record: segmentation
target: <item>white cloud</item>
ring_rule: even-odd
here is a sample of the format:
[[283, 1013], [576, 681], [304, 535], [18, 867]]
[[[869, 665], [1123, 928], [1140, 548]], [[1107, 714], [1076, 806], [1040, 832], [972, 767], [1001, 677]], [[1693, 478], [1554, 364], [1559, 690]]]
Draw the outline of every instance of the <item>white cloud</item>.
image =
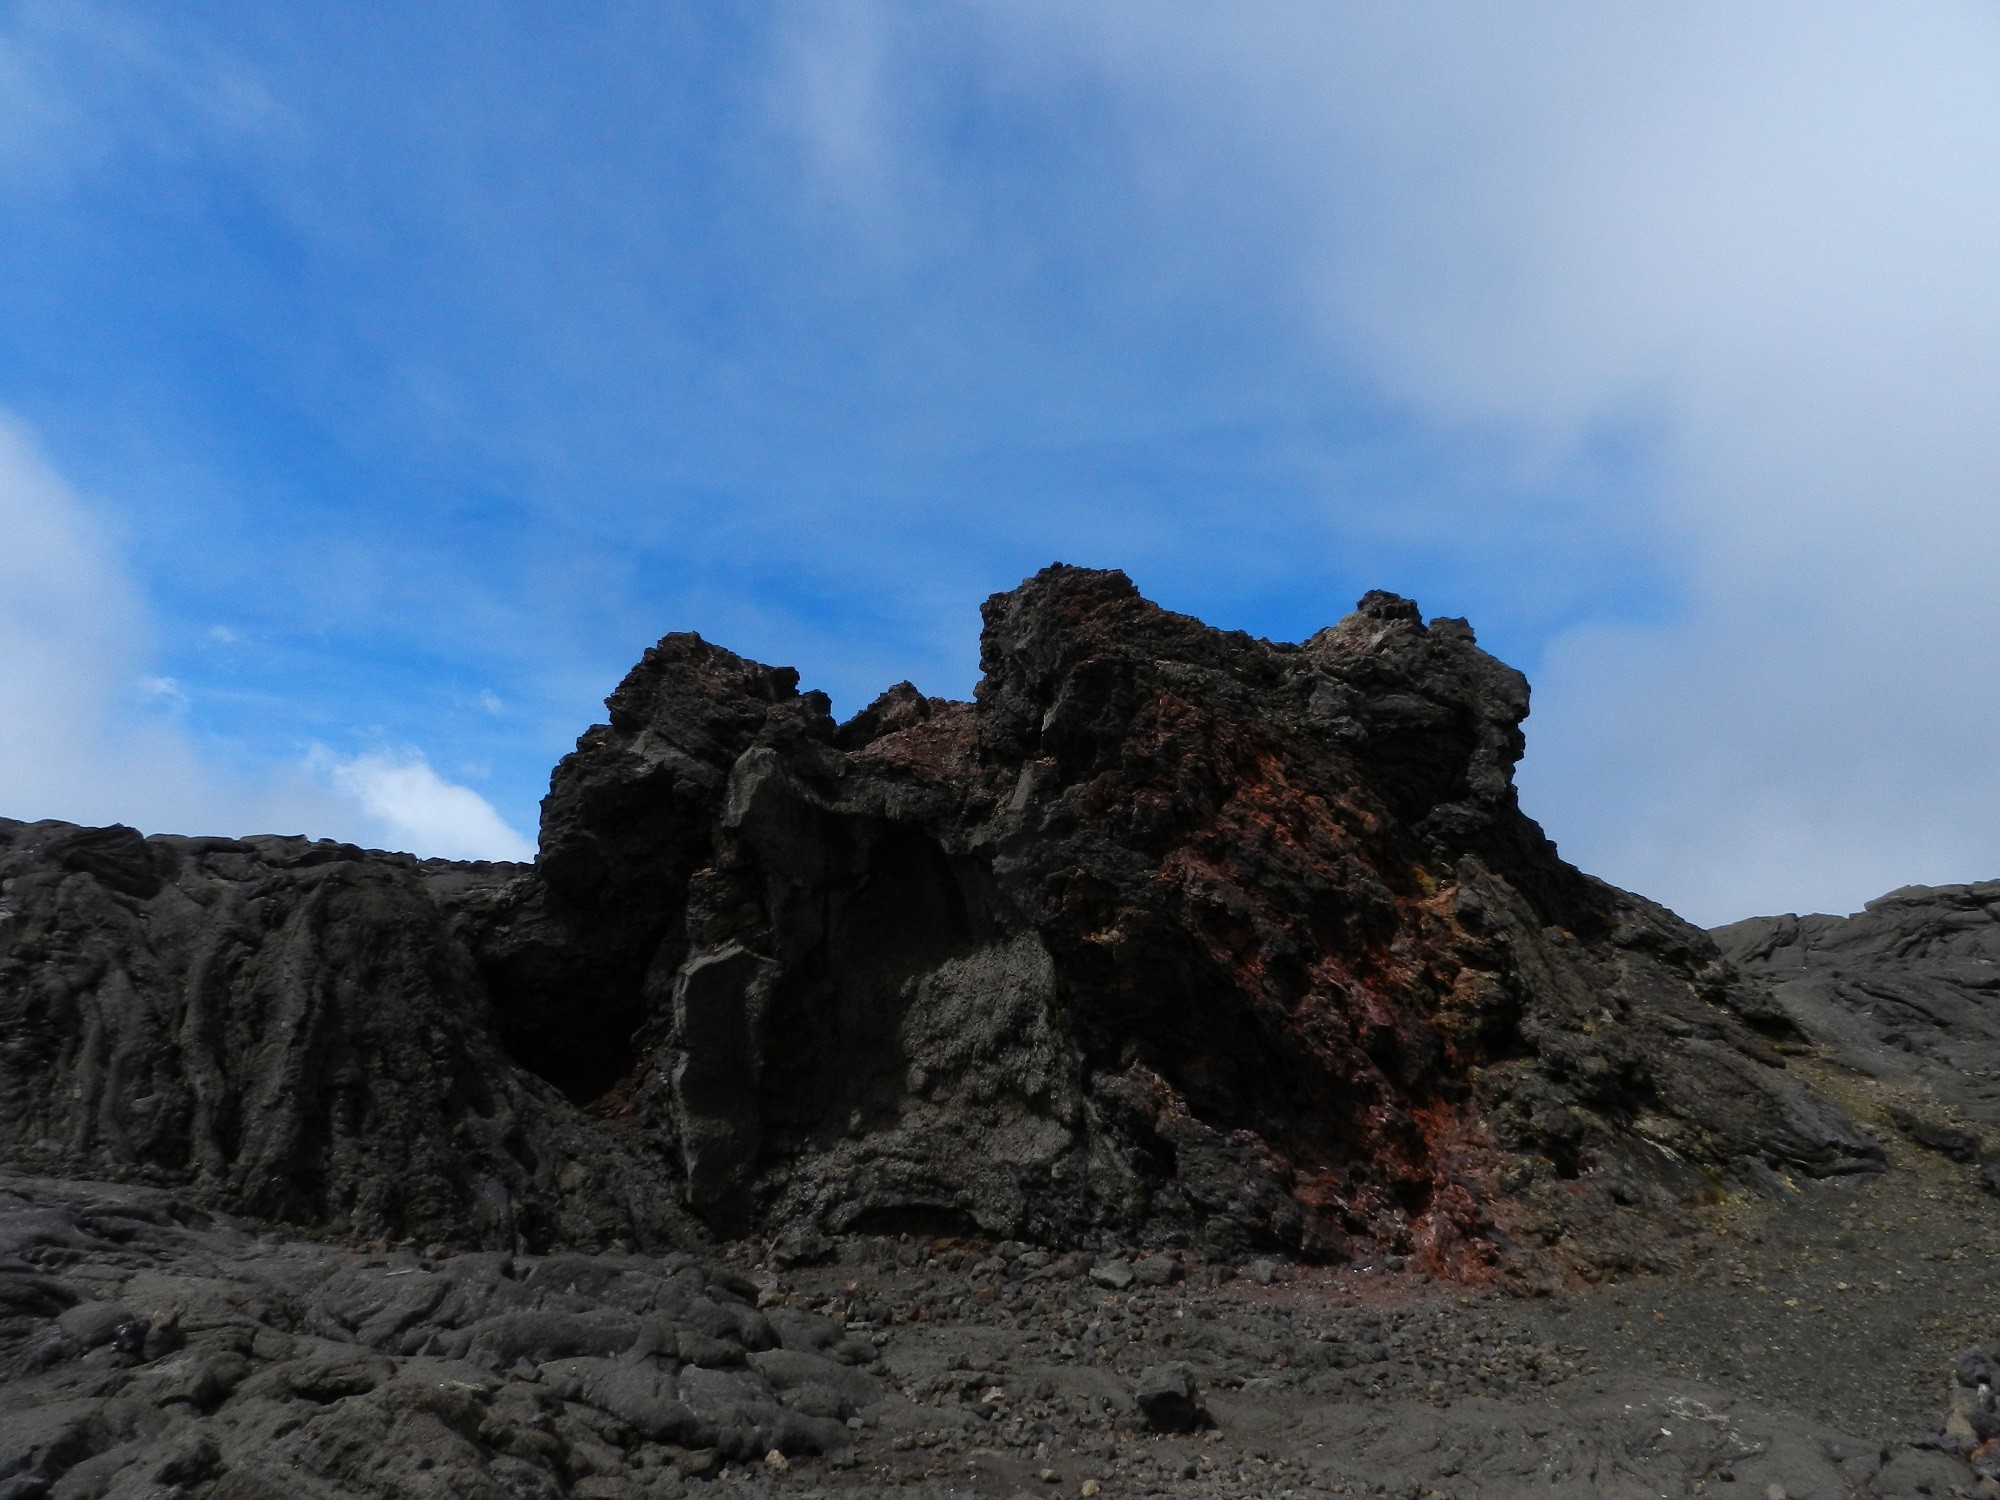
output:
[[892, 116], [893, 93], [886, 78], [892, 22], [884, 7], [869, 0], [822, 0], [779, 13], [770, 79], [773, 111], [795, 123], [810, 155], [810, 183], [829, 194], [840, 207], [877, 231], [875, 249], [891, 248], [904, 228], [896, 189], [898, 132]]
[[219, 833], [298, 832], [446, 857], [531, 858], [532, 848], [478, 793], [440, 778], [417, 751], [371, 753], [342, 760], [320, 749], [301, 763], [263, 766], [261, 774], [225, 769], [202, 754], [180, 723], [189, 698], [184, 684], [148, 671], [147, 614], [110, 535], [39, 451], [28, 429], [0, 413], [0, 815], [30, 820], [51, 817], [86, 823], [126, 822], [150, 832]]
[[417, 750], [378, 751], [342, 760], [320, 748], [316, 752], [313, 764], [324, 769], [332, 784], [398, 840], [398, 846], [445, 858], [527, 861], [534, 857], [534, 847], [506, 823], [485, 799], [467, 787], [444, 781]]
[[112, 755], [107, 746], [124, 687], [140, 685], [142, 611], [105, 532], [38, 452], [29, 433], [15, 420], [0, 415], [0, 655], [0, 787], [6, 788], [6, 813], [38, 817], [66, 807], [87, 818], [105, 818], [120, 796], [105, 774], [115, 760], [118, 781], [138, 780], [143, 763], [171, 764], [179, 747], [142, 719], [120, 753]]
[[[1175, 233], [1264, 259], [1246, 273], [1289, 282], [1303, 322], [1393, 396], [1441, 422], [1502, 428], [1555, 464], [1610, 425], [1642, 420], [1661, 445], [1641, 498], [1621, 498], [1633, 528], [1680, 545], [1686, 597], [1674, 622], [1651, 628], [1588, 626], [1557, 642], [1538, 675], [1526, 798], [1579, 863], [1711, 922], [1783, 908], [1846, 910], [1895, 883], [2000, 877], [2000, 385], [2000, 12], [1979, 4], [1327, 5], [1320, 0], [1064, 5], [1010, 3], [981, 13], [1016, 38], [1007, 69], [1045, 58], [1050, 79], [1089, 60]], [[884, 118], [852, 103], [836, 120]]]

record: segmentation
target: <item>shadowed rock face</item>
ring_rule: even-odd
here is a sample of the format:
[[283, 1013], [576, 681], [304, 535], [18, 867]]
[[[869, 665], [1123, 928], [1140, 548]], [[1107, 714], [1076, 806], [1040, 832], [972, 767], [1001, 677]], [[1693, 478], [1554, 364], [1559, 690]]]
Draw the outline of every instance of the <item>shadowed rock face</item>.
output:
[[1477, 649], [1470, 629], [1384, 593], [1300, 646], [1218, 631], [1145, 602], [1122, 574], [1054, 567], [987, 605], [977, 701], [946, 703], [899, 685], [844, 725], [793, 679], [685, 635], [662, 640], [610, 699], [611, 716], [554, 773], [537, 873], [464, 921], [510, 1038], [542, 1037], [593, 1013], [632, 1047], [576, 1074], [681, 1164], [695, 1208], [719, 1228], [956, 1226], [1061, 1241], [1103, 1232], [1265, 1243], [1336, 1256], [1364, 1239], [1467, 1272], [1495, 1255], [1494, 1204], [1510, 1194], [1583, 1230], [1610, 1259], [1653, 1253], [1618, 1225], [1687, 1198], [1746, 1157], [1816, 1173], [1872, 1169], [1880, 1151], [1786, 1072], [1773, 1041], [1797, 1039], [1784, 1015], [1730, 973], [1705, 935], [1657, 907], [1578, 874], [1518, 810], [1511, 782], [1529, 696], [1522, 676]]
[[[1755, 1159], [1814, 1174], [1873, 1169], [1881, 1152], [1782, 1066], [1797, 1028], [1694, 927], [1567, 867], [1513, 798], [1527, 684], [1476, 646], [1470, 629], [1384, 593], [1300, 646], [1220, 632], [1147, 603], [1122, 574], [1055, 567], [987, 604], [976, 702], [932, 700], [901, 684], [844, 725], [796, 677], [679, 634], [650, 649], [553, 776], [535, 868], [443, 866], [275, 840], [228, 846], [263, 873], [273, 925], [242, 941], [234, 1003], [251, 1021], [315, 995], [362, 1081], [313, 1047], [289, 1055], [302, 1160], [355, 1161], [345, 1189], [272, 1196], [252, 1148], [178, 1103], [133, 1159], [203, 1175], [236, 1203], [308, 1219], [350, 1214], [362, 1181], [438, 1156], [451, 1203], [477, 1202], [499, 1115], [621, 1192], [567, 1188], [517, 1163], [506, 1192], [559, 1239], [586, 1200], [628, 1236], [669, 1234], [673, 1193], [718, 1231], [956, 1229], [1065, 1242], [1107, 1236], [1276, 1245], [1328, 1257], [1376, 1246], [1464, 1275], [1502, 1259], [1525, 1227], [1574, 1258], [1613, 1264], [1656, 1260], [1677, 1207]], [[160, 1071], [148, 1097], [197, 1099], [198, 1058], [123, 1037], [128, 1013], [184, 1030], [203, 946], [227, 925], [162, 866], [186, 842], [72, 830], [14, 837], [37, 946], [6, 948], [7, 1094], [44, 1101], [0, 1122], [7, 1150], [118, 1157], [72, 1092], [88, 1054]], [[186, 900], [185, 935], [155, 971], [120, 956], [160, 951], [139, 911]], [[38, 985], [98, 964], [71, 988], [109, 1019], [58, 1027]], [[415, 1071], [372, 1065], [380, 1026], [401, 1027]], [[322, 908], [313, 858], [338, 868], [348, 904]], [[273, 1074], [259, 1053], [239, 1061], [245, 1098]], [[461, 1207], [457, 1233], [477, 1240], [501, 1233]], [[101, 857], [57, 843], [95, 838], [126, 850]], [[279, 954], [310, 941], [311, 965], [286, 967]]]
[[508, 1245], [683, 1241], [698, 1233], [636, 1143], [585, 1120], [546, 1083], [511, 1063], [490, 1032], [483, 983], [428, 885], [504, 875], [504, 869], [444, 867], [302, 839], [141, 838], [134, 830], [0, 820], [0, 1146], [11, 1161], [69, 1172], [193, 1182], [215, 1199], [264, 1218], [330, 1227], [349, 1235]]

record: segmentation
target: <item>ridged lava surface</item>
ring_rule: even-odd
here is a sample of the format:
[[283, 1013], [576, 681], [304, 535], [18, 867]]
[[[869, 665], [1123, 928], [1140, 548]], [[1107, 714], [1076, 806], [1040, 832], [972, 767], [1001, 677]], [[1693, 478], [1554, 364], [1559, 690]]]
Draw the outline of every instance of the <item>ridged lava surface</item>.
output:
[[[430, 1040], [417, 1110], [354, 1113], [315, 1071], [327, 1053], [295, 1061], [311, 1137], [361, 1152], [395, 1118], [403, 1157], [448, 1134], [469, 1182], [501, 1148], [451, 1113], [490, 1119], [489, 1090], [554, 1143], [525, 1147], [539, 1238], [678, 1233], [630, 1182], [655, 1182], [721, 1233], [939, 1229], [1048, 1240], [1258, 1243], [1330, 1258], [1377, 1247], [1468, 1276], [1531, 1251], [1588, 1266], [1657, 1260], [1680, 1208], [1756, 1162], [1816, 1174], [1875, 1169], [1882, 1152], [1784, 1066], [1799, 1030], [1694, 927], [1570, 868], [1517, 807], [1511, 780], [1529, 697], [1523, 678], [1476, 647], [1471, 629], [1384, 593], [1298, 646], [1219, 631], [1146, 602], [1122, 574], [1055, 567], [987, 603], [977, 700], [948, 703], [899, 685], [844, 725], [795, 676], [679, 634], [650, 649], [553, 777], [535, 867], [456, 867], [341, 851], [355, 881], [377, 881], [415, 941], [395, 964], [400, 1024]], [[70, 984], [68, 1007], [163, 1016], [147, 1057], [168, 1093], [200, 1068], [157, 1038], [187, 1026], [195, 958], [140, 972], [118, 955], [157, 949], [140, 925], [74, 917], [86, 901], [141, 914], [158, 901], [15, 831], [4, 968], [5, 1075], [0, 1138], [11, 1152], [89, 1153], [95, 1171], [129, 1147], [86, 1125], [72, 1085], [87, 1056], [121, 1058], [117, 1021], [54, 1022], [46, 975], [73, 972], [93, 943], [117, 960]], [[182, 1111], [130, 1152], [274, 1211], [338, 1221], [346, 1199], [274, 1196], [236, 1166], [248, 1150]], [[384, 991], [337, 978], [385, 950], [351, 934], [319, 951], [315, 993], [363, 1037]], [[244, 1015], [265, 1013], [297, 978], [231, 989]], [[462, 1207], [451, 1233], [478, 1241], [504, 1232]], [[280, 974], [268, 932], [241, 962]], [[192, 910], [180, 955], [209, 940]], [[567, 1186], [544, 1151], [583, 1162]], [[307, 879], [272, 866], [274, 893]]]
[[1964, 885], [1902, 888], [1875, 900], [1854, 916], [1792, 915], [1751, 919], [1715, 930], [1722, 948], [1744, 971], [1769, 980], [1775, 1001], [1833, 1064], [1880, 1084], [1891, 1124], [1919, 1143], [1962, 1160], [1993, 1160], [2000, 1141], [2000, 881]]
[[296, 839], [141, 838], [134, 830], [0, 820], [0, 1148], [13, 1163], [55, 1171], [195, 1184], [209, 1199], [262, 1218], [333, 1228], [347, 1235], [495, 1245], [685, 1240], [697, 1233], [640, 1143], [587, 1121], [546, 1082], [511, 1062], [492, 1035], [484, 987], [470, 954], [455, 939], [432, 887], [501, 874]]

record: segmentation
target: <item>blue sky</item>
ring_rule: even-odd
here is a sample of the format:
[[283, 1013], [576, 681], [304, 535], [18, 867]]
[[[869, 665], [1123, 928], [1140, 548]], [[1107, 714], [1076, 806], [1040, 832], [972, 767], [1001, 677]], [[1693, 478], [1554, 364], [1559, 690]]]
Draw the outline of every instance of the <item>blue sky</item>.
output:
[[1913, 6], [1893, 29], [1864, 7], [1408, 7], [1098, 3], [312, 7], [0, 4], [0, 520], [27, 543], [0, 565], [3, 810], [200, 831], [301, 830], [444, 853], [520, 852], [551, 766], [647, 642], [681, 628], [800, 670], [848, 712], [899, 677], [956, 696], [973, 685], [978, 600], [1053, 559], [1124, 567], [1152, 597], [1226, 625], [1297, 639], [1380, 585], [1474, 620], [1483, 641], [1536, 678], [1525, 798], [1579, 862], [1710, 920], [1787, 907], [1848, 906], [1901, 881], [2000, 876], [2000, 816], [1988, 811], [2000, 681], [1985, 646], [2000, 474], [1993, 433], [2000, 46], [1988, 7]]

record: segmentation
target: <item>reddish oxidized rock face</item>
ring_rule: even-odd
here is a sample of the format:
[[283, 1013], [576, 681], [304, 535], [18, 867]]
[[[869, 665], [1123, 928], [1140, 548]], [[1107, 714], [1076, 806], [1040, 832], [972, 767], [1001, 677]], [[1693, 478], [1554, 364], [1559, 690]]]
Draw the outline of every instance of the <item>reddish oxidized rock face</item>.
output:
[[[1055, 567], [986, 605], [980, 689], [972, 706], [925, 699], [904, 684], [841, 727], [790, 679], [685, 637], [668, 637], [614, 696], [614, 728], [591, 732], [558, 771], [545, 816], [540, 905], [523, 929], [588, 934], [629, 954], [597, 993], [606, 1014], [647, 1016], [621, 1103], [689, 1172], [696, 1207], [721, 1226], [949, 1224], [1070, 1241], [1102, 1233], [1280, 1244], [1311, 1255], [1405, 1252], [1451, 1274], [1478, 1275], [1502, 1256], [1523, 1201], [1558, 1208], [1612, 1258], [1652, 1253], [1616, 1225], [1663, 1214], [1746, 1155], [1819, 1171], [1871, 1166], [1876, 1152], [1828, 1109], [1802, 1124], [1754, 1020], [1765, 1015], [1695, 928], [1565, 866], [1513, 798], [1528, 687], [1456, 621], [1423, 622], [1409, 601], [1372, 593], [1351, 616], [1297, 647], [1217, 631], [1147, 603], [1121, 574]], [[544, 996], [513, 976], [509, 931], [485, 941], [503, 1012], [528, 1025]], [[600, 855], [651, 817], [645, 848]], [[566, 872], [586, 866], [607, 872], [585, 891]], [[717, 972], [753, 976], [717, 992]]]

